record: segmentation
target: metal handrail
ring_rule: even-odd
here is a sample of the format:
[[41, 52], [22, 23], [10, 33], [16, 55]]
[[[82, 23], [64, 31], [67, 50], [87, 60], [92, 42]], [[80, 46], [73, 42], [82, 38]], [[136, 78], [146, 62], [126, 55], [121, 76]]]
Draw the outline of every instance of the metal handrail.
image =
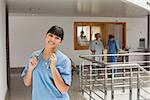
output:
[[139, 66], [137, 67], [141, 69], [140, 70], [144, 71], [146, 74], [150, 75], [150, 72], [149, 72], [142, 67], [138, 64], [114, 64], [110, 65], [107, 66], [111, 67], [116, 67], [129, 66]]
[[[139, 70], [145, 71], [143, 72], [149, 75], [150, 75], [150, 72], [149, 72], [142, 67], [138, 64], [111, 64], [113, 65], [108, 65], [108, 67], [120, 67], [125, 66], [123, 67], [130, 66], [137, 66], [138, 70]], [[140, 95], [141, 97], [140, 92], [140, 84], [139, 75], [139, 71], [138, 71], [137, 78], [138, 82], [137, 80], [137, 100], [140, 100]], [[133, 72], [132, 74], [132, 67], [130, 71], [131, 76], [130, 81], [130, 95], [129, 100], [132, 100], [132, 82], [133, 74], [132, 76]], [[113, 80], [115, 79], [112, 78], [112, 100], [114, 100], [114, 95], [113, 97], [114, 93], [113, 91], [114, 91], [113, 87], [114, 87], [113, 83], [114, 85]], [[144, 90], [146, 93], [150, 93], [148, 91]], [[113, 77], [115, 75], [111, 76]]]
[[[92, 63], [96, 63], [103, 66], [108, 66], [104, 68], [105, 73], [104, 76], [105, 74], [104, 79], [105, 77], [104, 82], [104, 89], [105, 87], [104, 92], [105, 93], [104, 98], [103, 100], [106, 100], [107, 93], [106, 88], [107, 90], [107, 69], [109, 66], [109, 69], [113, 69], [115, 67], [122, 67], [122, 68], [126, 67], [130, 68], [130, 67], [127, 66], [132, 66], [131, 68], [130, 71], [131, 69], [130, 77], [132, 77], [128, 79], [130, 79], [130, 89], [131, 87], [130, 92], [130, 100], [132, 100], [132, 88], [131, 84], [132, 86], [132, 80], [134, 72], [133, 74], [132, 69], [132, 68], [134, 65], [134, 69], [136, 65], [137, 66], [136, 68], [138, 68], [137, 77], [137, 82], [138, 80], [137, 85], [137, 90], [138, 88], [137, 93], [137, 100], [139, 100], [140, 93], [139, 89], [140, 91], [139, 87], [140, 89], [140, 82], [139, 84], [140, 78], [139, 80], [140, 76], [139, 74], [142, 73], [139, 71], [141, 71], [149, 75], [150, 75], [150, 72], [149, 72], [142, 67], [138, 64], [133, 63], [129, 62], [123, 62], [123, 64], [118, 64], [106, 63], [102, 63], [86, 57], [93, 57], [108, 56], [129, 56], [129, 55], [133, 56], [146, 55], [150, 55], [150, 53], [131, 53], [127, 54], [113, 54], [97, 55], [80, 55], [79, 57], [87, 61], [90, 61]], [[93, 86], [95, 86], [91, 84], [91, 81], [93, 81], [91, 78], [92, 72], [91, 74], [91, 70], [90, 72], [90, 80], [89, 84], [90, 82], [89, 86], [90, 92], [89, 94], [93, 93], [92, 92], [94, 93], [96, 92], [93, 92], [92, 87]], [[115, 79], [117, 79], [113, 77], [115, 75], [112, 75], [112, 84], [114, 84], [113, 81]], [[112, 96], [112, 100], [114, 100], [114, 96]], [[150, 61], [143, 61], [146, 62], [150, 62]], [[92, 70], [91, 68], [91, 64], [90, 66], [90, 71], [91, 69]], [[81, 76], [83, 73], [80, 73]], [[91, 96], [90, 94], [90, 98], [91, 100]], [[102, 99], [101, 96], [100, 98]], [[140, 62], [139, 60], [138, 62]], [[142, 61], [141, 63], [143, 63]], [[80, 69], [82, 69], [81, 67]]]
[[96, 55], [86, 54], [79, 55], [79, 57], [98, 57], [111, 56], [137, 56], [150, 55], [150, 53], [126, 53], [124, 54], [100, 54]]

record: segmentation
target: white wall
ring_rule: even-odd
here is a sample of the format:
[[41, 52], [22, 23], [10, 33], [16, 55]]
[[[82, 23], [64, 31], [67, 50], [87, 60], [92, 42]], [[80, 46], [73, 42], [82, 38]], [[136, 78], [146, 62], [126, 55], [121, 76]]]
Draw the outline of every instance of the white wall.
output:
[[[79, 54], [87, 54], [91, 52], [88, 50], [82, 50], [78, 51], [74, 50], [74, 21], [81, 21], [96, 22], [94, 21], [101, 22], [113, 22], [117, 20], [118, 21], [123, 22], [127, 22], [127, 46], [128, 44], [132, 45], [133, 49], [131, 50], [136, 50], [136, 49], [138, 46], [138, 40], [141, 36], [146, 38], [146, 42], [147, 40], [147, 17], [143, 18], [110, 18], [90, 17], [53, 17], [33, 16], [15, 16], [11, 15], [13, 16], [9, 16], [9, 28], [10, 38], [10, 63], [11, 67], [22, 67], [27, 61], [27, 57], [32, 51], [37, 49], [43, 47], [44, 34], [52, 25], [56, 25], [55, 24], [63, 27], [65, 32], [65, 37], [62, 45], [60, 48], [62, 51], [75, 61], [77, 60]], [[139, 33], [142, 32], [142, 34]]]
[[6, 42], [6, 35], [5, 37], [6, 33], [5, 25], [6, 27], [5, 19], [6, 15], [5, 17], [5, 2], [1, 0], [0, 1], [0, 100], [4, 100], [6, 94], [7, 88], [7, 81], [6, 66], [6, 44], [5, 40]]
[[142, 19], [137, 19], [139, 18], [135, 19], [130, 19], [128, 20], [127, 31], [127, 45], [129, 46], [130, 45], [132, 50], [130, 51], [134, 51], [138, 49], [137, 48], [139, 47], [139, 38], [145, 38], [146, 45], [145, 43], [146, 49], [147, 47], [147, 17], [146, 17]]

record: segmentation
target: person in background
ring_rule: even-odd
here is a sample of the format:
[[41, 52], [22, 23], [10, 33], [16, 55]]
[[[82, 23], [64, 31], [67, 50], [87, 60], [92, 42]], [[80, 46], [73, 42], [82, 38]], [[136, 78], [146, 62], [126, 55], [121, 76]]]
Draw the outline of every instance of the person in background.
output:
[[84, 31], [81, 31], [80, 34], [80, 36], [78, 36], [78, 44], [81, 46], [86, 46], [88, 41], [86, 35], [84, 35]]
[[[118, 43], [115, 39], [114, 35], [109, 35], [108, 46], [108, 54], [117, 54], [119, 49], [119, 47]], [[117, 56], [109, 56], [111, 57], [107, 57], [109, 58], [108, 61], [112, 63], [116, 63], [117, 61]], [[114, 68], [114, 73], [116, 74], [114, 74], [116, 77], [117, 69], [117, 68]]]
[[45, 35], [45, 44], [44, 48], [36, 51], [31, 54], [30, 57], [29, 61], [25, 67], [22, 73], [23, 80], [25, 85], [28, 86], [32, 86], [32, 100], [70, 100], [68, 93], [68, 90], [71, 85], [71, 71], [71, 62], [69, 58], [59, 50], [57, 49], [60, 44], [62, 43], [64, 35], [64, 32], [62, 28], [58, 26], [54, 25], [56, 26], [52, 26]]
[[[95, 41], [94, 39], [91, 43], [90, 49], [92, 53], [92, 55], [98, 55], [102, 54], [102, 53], [104, 49], [103, 43], [101, 41], [101, 34], [100, 33], [96, 33], [95, 36]], [[95, 57], [95, 59], [94, 60], [102, 62], [102, 57]]]

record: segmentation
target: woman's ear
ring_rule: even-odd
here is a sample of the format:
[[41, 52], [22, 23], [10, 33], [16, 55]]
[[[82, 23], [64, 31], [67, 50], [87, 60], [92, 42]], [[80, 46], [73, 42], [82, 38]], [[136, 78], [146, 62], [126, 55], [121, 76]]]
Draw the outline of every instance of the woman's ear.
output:
[[45, 38], [46, 38], [48, 33], [46, 31], [45, 34]]
[[45, 37], [46, 37], [48, 33], [46, 31], [45, 33]]
[[62, 39], [60, 42], [60, 45], [63, 41]]

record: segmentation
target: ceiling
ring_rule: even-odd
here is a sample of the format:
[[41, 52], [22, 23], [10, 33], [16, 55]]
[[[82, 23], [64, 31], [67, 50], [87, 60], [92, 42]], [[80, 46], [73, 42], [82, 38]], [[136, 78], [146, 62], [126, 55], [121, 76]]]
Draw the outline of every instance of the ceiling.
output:
[[123, 0], [6, 0], [6, 3], [8, 7], [8, 10], [10, 14], [27, 15], [33, 15], [52, 16], [77, 16], [94, 17], [141, 17], [146, 16], [148, 15], [148, 11], [131, 3], [127, 2], [123, 2]]

